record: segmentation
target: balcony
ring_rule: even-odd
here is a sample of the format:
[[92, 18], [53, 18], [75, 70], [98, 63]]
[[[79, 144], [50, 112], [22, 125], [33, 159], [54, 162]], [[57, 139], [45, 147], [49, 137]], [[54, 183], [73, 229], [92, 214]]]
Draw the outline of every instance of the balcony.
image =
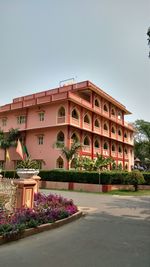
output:
[[122, 152], [118, 152], [118, 158], [123, 158], [123, 153]]
[[111, 151], [111, 155], [112, 157], [116, 157], [117, 154], [116, 151]]
[[109, 156], [110, 151], [107, 149], [103, 149], [102, 153], [103, 153], [104, 156]]
[[104, 130], [103, 128], [103, 136], [109, 137], [109, 131], [108, 130]]
[[85, 152], [91, 152], [91, 146], [85, 145], [82, 147], [82, 151]]
[[62, 117], [57, 117], [57, 122], [58, 124], [62, 124], [65, 123], [65, 118], [67, 117], [64, 116]]
[[71, 115], [70, 119], [70, 123], [76, 126], [80, 126], [80, 120], [72, 117]]
[[83, 129], [87, 129], [85, 130], [89, 129], [87, 130], [92, 130], [92, 125], [88, 123], [84, 122], [83, 123]]

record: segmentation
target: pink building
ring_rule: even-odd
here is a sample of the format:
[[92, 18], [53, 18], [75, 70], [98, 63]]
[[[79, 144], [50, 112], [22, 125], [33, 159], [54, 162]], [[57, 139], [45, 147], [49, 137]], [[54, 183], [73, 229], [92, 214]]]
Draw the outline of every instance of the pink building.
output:
[[[62, 142], [66, 146], [70, 147], [74, 139], [78, 139], [83, 145], [79, 155], [87, 156], [92, 158], [96, 157], [97, 152], [106, 157], [110, 156], [113, 157], [117, 165], [121, 163], [123, 168], [130, 170], [134, 163], [133, 140], [133, 134], [134, 130], [131, 125], [127, 124], [124, 120], [124, 116], [131, 113], [120, 103], [89, 81], [82, 82], [53, 89], [13, 99], [12, 103], [0, 107], [0, 129], [7, 133], [10, 128], [17, 128], [21, 131], [22, 139], [26, 145], [32, 158], [37, 160], [42, 169], [66, 168], [67, 163], [61, 152], [60, 148], [56, 147], [56, 141]], [[14, 148], [9, 149], [11, 161], [4, 162], [4, 151], [0, 150], [0, 164], [12, 170], [20, 159]]]

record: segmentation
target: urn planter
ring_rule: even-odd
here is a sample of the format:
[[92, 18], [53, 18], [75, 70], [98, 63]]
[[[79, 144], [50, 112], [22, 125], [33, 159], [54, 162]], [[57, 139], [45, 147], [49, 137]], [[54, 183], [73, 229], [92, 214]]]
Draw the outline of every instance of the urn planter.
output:
[[18, 175], [20, 179], [29, 179], [33, 177], [34, 176], [38, 176], [36, 175], [40, 172], [39, 171], [38, 169], [29, 169], [26, 168], [22, 169], [17, 169], [17, 175]]

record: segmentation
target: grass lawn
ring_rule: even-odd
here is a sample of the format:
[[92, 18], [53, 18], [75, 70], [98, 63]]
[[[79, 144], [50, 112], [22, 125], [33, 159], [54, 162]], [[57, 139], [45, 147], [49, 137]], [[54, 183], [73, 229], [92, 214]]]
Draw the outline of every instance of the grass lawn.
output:
[[115, 190], [111, 191], [103, 194], [116, 195], [121, 195], [136, 196], [142, 196], [149, 195], [150, 197], [150, 190], [141, 190], [134, 192], [136, 191], [122, 190]]

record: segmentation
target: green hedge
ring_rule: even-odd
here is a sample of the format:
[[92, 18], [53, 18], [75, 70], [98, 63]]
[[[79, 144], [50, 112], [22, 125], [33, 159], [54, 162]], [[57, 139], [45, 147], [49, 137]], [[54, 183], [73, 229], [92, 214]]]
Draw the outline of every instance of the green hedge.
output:
[[143, 174], [145, 182], [146, 185], [150, 185], [150, 172], [145, 172], [141, 173]]
[[100, 177], [98, 172], [73, 171], [55, 170], [52, 170], [48, 171], [41, 171], [39, 175], [44, 181], [51, 181], [70, 182], [83, 183], [96, 184], [100, 184], [98, 183], [105, 184], [128, 184], [127, 178], [128, 172], [118, 172], [120, 171], [114, 172], [108, 172], [110, 171], [100, 173]]
[[[95, 184], [99, 184], [99, 173], [97, 172], [76, 171], [59, 170], [41, 170], [39, 174], [42, 180], [47, 181], [52, 181], [69, 182], [84, 183]], [[128, 184], [128, 180], [127, 175], [128, 177], [128, 172], [112, 171], [108, 171], [106, 172], [101, 172], [100, 177], [100, 183], [103, 184]], [[8, 171], [2, 172], [2, 175], [9, 178], [18, 178], [18, 177], [15, 171], [11, 170], [12, 171]], [[144, 180], [145, 178], [145, 183], [146, 185], [150, 185], [150, 172], [143, 172]]]

